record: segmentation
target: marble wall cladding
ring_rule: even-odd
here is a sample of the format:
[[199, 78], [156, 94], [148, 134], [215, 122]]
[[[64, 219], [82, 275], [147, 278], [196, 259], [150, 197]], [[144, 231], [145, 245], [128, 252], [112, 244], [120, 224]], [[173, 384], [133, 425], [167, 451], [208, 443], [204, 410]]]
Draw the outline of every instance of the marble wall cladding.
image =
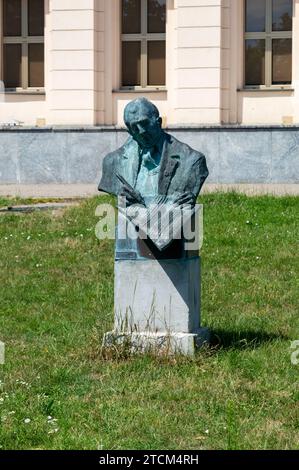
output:
[[0, 182], [11, 184], [20, 183], [19, 160], [19, 148], [18, 144], [17, 139], [13, 138], [12, 140], [10, 133], [0, 133]]
[[220, 151], [219, 146], [219, 132], [207, 131], [202, 132], [182, 131], [171, 132], [173, 136], [179, 140], [187, 144], [191, 147], [200, 152], [204, 154], [206, 158], [209, 171], [209, 183], [217, 183], [219, 176]]
[[76, 132], [67, 134], [67, 147], [69, 150], [67, 161], [67, 183], [95, 183], [99, 182], [101, 175], [101, 170], [103, 157], [117, 148], [119, 145], [117, 141], [117, 133], [107, 133], [103, 132], [99, 133], [77, 133]]
[[35, 184], [33, 183], [41, 184], [62, 183], [66, 182], [67, 176], [67, 163], [68, 155], [67, 142], [65, 136], [59, 133], [18, 133], [10, 136], [17, 139], [18, 147], [19, 151], [18, 154], [20, 170], [20, 182], [22, 183]]
[[271, 131], [263, 131], [243, 130], [241, 131], [224, 131], [219, 133], [219, 169], [218, 182], [225, 183], [265, 183], [270, 182], [271, 170]]
[[[128, 137], [127, 131], [120, 130], [91, 128], [79, 130], [55, 129], [28, 129], [0, 130], [0, 184], [13, 184], [92, 183], [97, 184], [101, 176], [102, 162], [105, 155], [122, 145]], [[208, 183], [299, 183], [299, 128], [261, 128], [211, 127], [209, 128], [198, 128], [174, 129], [169, 132], [206, 156], [210, 173]]]
[[271, 153], [272, 157], [271, 164], [271, 182], [276, 183], [299, 183], [299, 130], [290, 130], [287, 132], [282, 131], [272, 132], [272, 149]]
[[124, 131], [125, 132], [118, 132], [116, 133], [117, 143], [117, 148], [121, 147], [126, 141], [130, 136], [129, 136], [128, 132]]

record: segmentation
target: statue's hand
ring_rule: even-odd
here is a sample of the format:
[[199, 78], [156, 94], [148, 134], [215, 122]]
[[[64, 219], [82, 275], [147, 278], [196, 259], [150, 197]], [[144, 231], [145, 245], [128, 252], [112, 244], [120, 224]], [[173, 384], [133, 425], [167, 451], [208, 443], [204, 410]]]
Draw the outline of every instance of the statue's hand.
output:
[[126, 198], [127, 205], [139, 204], [144, 205], [145, 205], [144, 199], [143, 198], [139, 192], [130, 187], [124, 185], [122, 189], [120, 194], [121, 196]]
[[192, 208], [194, 207], [196, 202], [196, 198], [192, 192], [185, 192], [176, 198], [173, 202], [174, 205], [180, 208], [182, 208], [185, 206], [191, 206]]

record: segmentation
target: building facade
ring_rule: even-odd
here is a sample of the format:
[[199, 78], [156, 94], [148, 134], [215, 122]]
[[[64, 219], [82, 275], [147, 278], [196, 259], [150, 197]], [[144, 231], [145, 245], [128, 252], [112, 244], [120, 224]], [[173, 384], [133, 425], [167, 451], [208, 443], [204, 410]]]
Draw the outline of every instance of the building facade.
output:
[[[32, 131], [47, 144], [48, 153], [43, 156], [50, 166], [54, 157], [49, 149], [54, 138], [53, 131], [61, 132], [58, 139], [64, 149], [67, 144], [83, 155], [81, 167], [87, 159], [91, 165], [89, 181], [98, 176], [96, 169], [105, 152], [125, 139], [123, 128], [123, 109], [130, 100], [143, 95], [157, 104], [163, 118], [163, 125], [200, 150], [206, 151], [211, 169], [211, 182], [297, 182], [299, 153], [299, 0], [0, 0], [0, 77], [3, 89], [0, 98], [0, 123], [3, 127], [0, 142], [13, 141], [18, 149], [19, 167], [26, 149], [21, 147]], [[3, 182], [22, 181], [22, 171], [12, 170], [12, 176], [0, 174]], [[67, 171], [65, 177], [54, 175], [54, 181], [73, 182], [80, 176], [72, 178]], [[12, 123], [22, 124], [11, 133], [6, 126]], [[81, 147], [86, 138], [91, 154]], [[36, 175], [32, 182], [44, 182], [43, 178]], [[62, 141], [66, 126], [70, 128]], [[63, 156], [60, 163], [65, 165]]]

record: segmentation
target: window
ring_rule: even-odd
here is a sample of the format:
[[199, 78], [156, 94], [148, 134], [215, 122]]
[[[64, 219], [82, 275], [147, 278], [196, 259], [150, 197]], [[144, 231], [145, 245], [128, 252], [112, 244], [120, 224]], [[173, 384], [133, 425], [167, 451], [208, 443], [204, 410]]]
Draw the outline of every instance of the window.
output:
[[272, 87], [292, 84], [292, 8], [293, 0], [245, 0], [245, 86], [254, 87]]
[[165, 39], [166, 21], [166, 0], [122, 0], [122, 86], [130, 88], [141, 87], [140, 88], [165, 86], [165, 51], [166, 43]]
[[3, 79], [6, 89], [21, 90], [41, 88], [44, 86], [44, 0], [3, 0]]

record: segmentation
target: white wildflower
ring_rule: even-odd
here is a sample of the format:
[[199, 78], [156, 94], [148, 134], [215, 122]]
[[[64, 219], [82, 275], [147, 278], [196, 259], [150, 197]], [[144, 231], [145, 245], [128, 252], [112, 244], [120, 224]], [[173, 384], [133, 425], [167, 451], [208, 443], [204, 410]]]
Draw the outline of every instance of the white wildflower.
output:
[[48, 434], [53, 434], [58, 432], [59, 430], [59, 428], [53, 428], [55, 429], [50, 429], [52, 430], [48, 431]]

